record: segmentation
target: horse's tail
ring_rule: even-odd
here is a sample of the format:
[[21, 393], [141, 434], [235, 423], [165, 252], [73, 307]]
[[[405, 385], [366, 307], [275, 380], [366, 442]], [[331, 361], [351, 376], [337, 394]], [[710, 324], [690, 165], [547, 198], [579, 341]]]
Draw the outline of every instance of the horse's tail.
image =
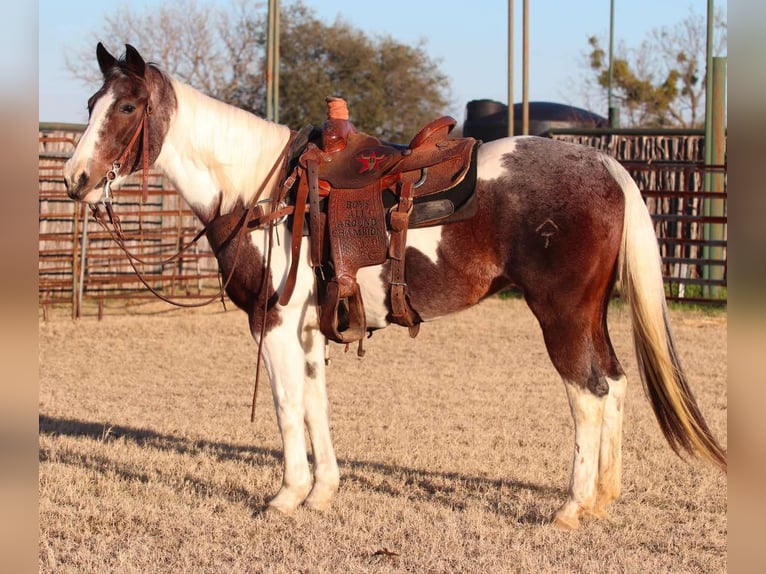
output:
[[652, 221], [635, 182], [615, 159], [605, 157], [606, 167], [622, 188], [625, 198], [625, 211], [619, 270], [623, 294], [630, 304], [635, 348], [640, 374], [662, 432], [673, 450], [680, 455], [681, 451], [698, 455], [727, 470], [726, 454], [710, 431], [701, 413], [683, 372], [672, 340], [664, 291], [660, 254]]

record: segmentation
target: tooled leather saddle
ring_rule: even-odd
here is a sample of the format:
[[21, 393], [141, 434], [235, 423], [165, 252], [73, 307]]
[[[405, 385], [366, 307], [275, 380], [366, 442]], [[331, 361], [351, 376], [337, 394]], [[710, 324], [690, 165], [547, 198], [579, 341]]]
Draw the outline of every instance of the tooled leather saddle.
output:
[[310, 238], [311, 265], [316, 269], [319, 286], [320, 329], [327, 338], [342, 343], [361, 341], [367, 332], [363, 300], [356, 277], [360, 268], [390, 262], [390, 321], [409, 327], [411, 336], [416, 337], [421, 319], [409, 303], [405, 273], [406, 238], [408, 229], [452, 223], [472, 217], [477, 209], [475, 194], [477, 140], [472, 138], [448, 139], [457, 121], [447, 116], [434, 120], [421, 129], [407, 146], [391, 144], [357, 131], [349, 120], [347, 103], [339, 98], [327, 98], [327, 119], [319, 136], [302, 150], [296, 165], [297, 188], [292, 217], [292, 263], [280, 303], [286, 304], [292, 293], [302, 237], [306, 231]]

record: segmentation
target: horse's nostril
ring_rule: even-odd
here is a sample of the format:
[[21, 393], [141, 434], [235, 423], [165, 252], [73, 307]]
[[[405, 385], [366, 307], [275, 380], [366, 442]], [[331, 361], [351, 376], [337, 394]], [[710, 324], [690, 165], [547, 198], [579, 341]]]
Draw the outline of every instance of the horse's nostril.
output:
[[72, 179], [66, 176], [64, 177], [64, 181], [68, 196], [72, 199], [79, 199], [81, 192], [87, 184], [88, 178], [87, 174], [83, 172], [76, 180]]

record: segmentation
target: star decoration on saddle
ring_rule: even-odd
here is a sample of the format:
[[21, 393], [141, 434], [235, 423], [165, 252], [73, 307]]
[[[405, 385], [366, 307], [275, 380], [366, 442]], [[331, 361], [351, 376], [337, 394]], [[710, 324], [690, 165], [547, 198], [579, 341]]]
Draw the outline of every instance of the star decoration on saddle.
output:
[[355, 159], [361, 163], [361, 168], [358, 173], [370, 173], [381, 169], [384, 163], [390, 158], [390, 154], [384, 153], [380, 155], [374, 150], [357, 155]]

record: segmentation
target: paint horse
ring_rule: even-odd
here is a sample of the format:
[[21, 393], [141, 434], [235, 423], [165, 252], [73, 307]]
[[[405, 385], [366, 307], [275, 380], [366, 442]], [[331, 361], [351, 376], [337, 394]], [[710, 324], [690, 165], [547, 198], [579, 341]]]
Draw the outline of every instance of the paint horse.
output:
[[[478, 205], [474, 217], [450, 225], [411, 229], [407, 239], [405, 273], [408, 302], [424, 323], [469, 307], [510, 285], [520, 289], [540, 325], [550, 359], [563, 380], [574, 421], [574, 456], [567, 498], [551, 520], [560, 528], [576, 528], [583, 516], [604, 516], [608, 505], [620, 495], [622, 454], [621, 443], [626, 381], [607, 332], [607, 311], [616, 280], [629, 302], [640, 375], [665, 438], [675, 453], [699, 455], [726, 470], [726, 454], [707, 427], [679, 364], [668, 321], [657, 241], [650, 216], [634, 181], [618, 162], [595, 149], [536, 137], [512, 137], [481, 144], [477, 153], [476, 194]], [[105, 82], [88, 101], [89, 123], [64, 171], [69, 197], [95, 205], [130, 173], [153, 165], [163, 171], [205, 226], [253, 203], [260, 192], [272, 198], [283, 185], [280, 163], [293, 131], [213, 99], [171, 77], [128, 45], [124, 56], [117, 60], [99, 43], [96, 56]], [[283, 446], [283, 481], [267, 507], [290, 515], [299, 506], [327, 510], [339, 485], [339, 472], [329, 430], [323, 338], [317, 304], [317, 279], [308, 259], [311, 236], [297, 247], [297, 270], [289, 303], [279, 304], [293, 259], [289, 223], [272, 218], [248, 232], [236, 254], [218, 255], [229, 297], [248, 314], [251, 331], [261, 351], [270, 380]], [[379, 329], [391, 324], [388, 263], [360, 269], [357, 278], [363, 298], [367, 330]], [[306, 428], [314, 454], [313, 475], [307, 458]], [[268, 242], [271, 232], [281, 237], [276, 247]]]

